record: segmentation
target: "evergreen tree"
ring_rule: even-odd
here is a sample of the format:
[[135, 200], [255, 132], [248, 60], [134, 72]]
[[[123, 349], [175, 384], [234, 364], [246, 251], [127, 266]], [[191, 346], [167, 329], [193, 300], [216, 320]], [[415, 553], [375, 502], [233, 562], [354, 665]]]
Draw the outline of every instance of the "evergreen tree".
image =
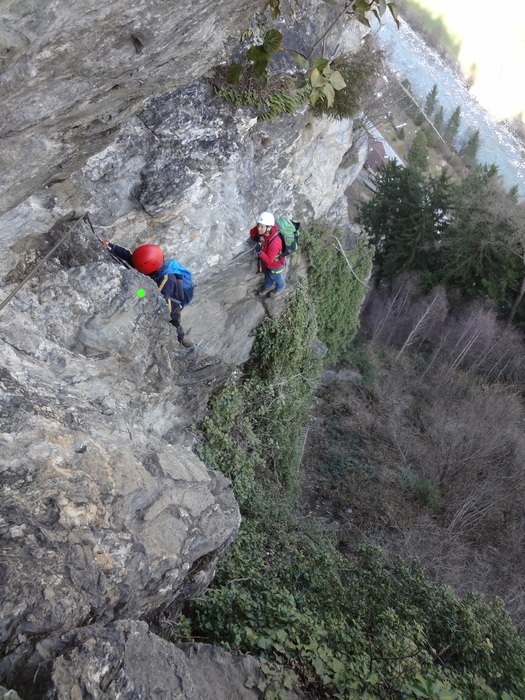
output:
[[407, 156], [408, 163], [411, 167], [424, 171], [428, 166], [428, 151], [427, 138], [424, 131], [418, 131], [415, 136]]
[[441, 104], [434, 118], [434, 125], [437, 131], [441, 134], [443, 133], [444, 121], [444, 110], [442, 105]]
[[478, 129], [465, 137], [464, 143], [460, 149], [459, 152], [464, 162], [467, 167], [475, 167], [477, 156], [480, 144], [480, 134]]
[[381, 266], [386, 241], [396, 235], [400, 203], [403, 194], [402, 189], [402, 173], [404, 169], [396, 160], [389, 160], [387, 164], [380, 170], [375, 179], [376, 192], [372, 199], [361, 207], [359, 219], [363, 227], [370, 237], [376, 249], [376, 261]]
[[503, 189], [496, 165], [488, 166], [478, 166], [465, 180], [459, 188], [453, 220], [449, 228], [443, 250], [443, 274], [446, 282], [460, 289], [467, 299], [485, 295], [499, 305], [512, 303], [525, 275], [524, 249], [525, 237], [522, 233], [521, 219], [509, 193]]
[[437, 84], [434, 84], [432, 89], [427, 95], [425, 101], [425, 111], [426, 115], [430, 118], [435, 110], [437, 103], [437, 99], [438, 91]]
[[403, 271], [415, 270], [420, 272], [425, 288], [433, 286], [440, 278], [440, 239], [447, 226], [448, 220], [447, 214], [452, 197], [450, 179], [445, 169], [438, 178], [425, 178], [419, 169], [409, 167], [405, 168], [391, 160], [376, 179], [376, 195], [361, 207], [360, 220], [376, 246], [376, 263], [379, 268], [379, 276], [391, 279]]
[[460, 126], [461, 122], [461, 111], [458, 105], [450, 117], [446, 125], [444, 135], [445, 140], [452, 146], [455, 139], [459, 131]]
[[435, 149], [439, 143], [439, 139], [434, 129], [428, 125], [423, 128], [427, 141], [427, 146], [432, 149]]
[[514, 185], [509, 189], [508, 194], [509, 199], [515, 204], [517, 204], [519, 200], [519, 189], [518, 185]]

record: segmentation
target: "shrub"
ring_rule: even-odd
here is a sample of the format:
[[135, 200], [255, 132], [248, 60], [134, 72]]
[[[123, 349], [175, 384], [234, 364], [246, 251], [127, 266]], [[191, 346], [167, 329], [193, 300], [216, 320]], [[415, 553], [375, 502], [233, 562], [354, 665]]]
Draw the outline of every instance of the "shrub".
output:
[[431, 513], [436, 514], [440, 513], [442, 509], [441, 504], [441, 498], [438, 489], [429, 480], [409, 469], [405, 469], [402, 474], [409, 496], [417, 503], [424, 507], [429, 509]]
[[329, 348], [329, 360], [333, 360], [342, 353], [346, 344], [353, 339], [358, 328], [359, 314], [367, 288], [367, 281], [370, 274], [373, 251], [366, 239], [359, 239], [351, 250], [345, 251], [343, 245], [344, 241], [341, 233], [337, 231], [329, 231], [319, 228], [313, 228], [303, 234], [302, 247], [310, 261], [308, 276], [312, 302], [316, 310], [320, 338]]
[[334, 70], [338, 70], [346, 83], [346, 87], [335, 92], [334, 102], [331, 108], [323, 101], [318, 101], [312, 108], [314, 114], [319, 115], [323, 114], [336, 119], [353, 118], [360, 110], [363, 99], [371, 92], [381, 71], [383, 59], [383, 53], [368, 39], [356, 53], [342, 55], [336, 58], [331, 65]]
[[425, 122], [425, 118], [423, 114], [419, 111], [418, 111], [414, 118], [414, 122], [415, 126], [419, 127], [423, 125]]
[[212, 81], [215, 93], [238, 106], [252, 106], [256, 108], [259, 120], [263, 121], [276, 118], [284, 114], [292, 113], [308, 102], [310, 90], [307, 86], [298, 89], [289, 77], [284, 75], [270, 75], [265, 86], [260, 86], [248, 69], [243, 75], [238, 84], [229, 84], [226, 80], [226, 69], [218, 69]]

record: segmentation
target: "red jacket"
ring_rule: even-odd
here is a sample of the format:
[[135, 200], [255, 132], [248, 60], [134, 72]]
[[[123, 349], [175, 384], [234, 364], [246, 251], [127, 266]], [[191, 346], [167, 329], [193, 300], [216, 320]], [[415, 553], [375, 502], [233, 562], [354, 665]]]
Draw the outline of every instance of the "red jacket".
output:
[[[274, 224], [269, 235], [264, 237], [264, 240], [262, 252], [258, 256], [259, 258], [268, 269], [280, 269], [286, 265], [286, 257], [280, 257], [282, 250], [282, 240], [280, 235], [278, 235], [279, 228]], [[257, 241], [259, 237], [257, 226], [250, 230], [250, 239]]]

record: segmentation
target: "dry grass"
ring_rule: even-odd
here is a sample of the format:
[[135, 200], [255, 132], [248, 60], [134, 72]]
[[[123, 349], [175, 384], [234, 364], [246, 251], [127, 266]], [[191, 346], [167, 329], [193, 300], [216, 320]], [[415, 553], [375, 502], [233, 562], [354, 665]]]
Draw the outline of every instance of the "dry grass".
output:
[[422, 367], [413, 358], [382, 347], [366, 347], [367, 367], [355, 355], [322, 389], [315, 404], [303, 466], [303, 497], [311, 510], [324, 519], [338, 524], [340, 548], [351, 553], [360, 540], [376, 543], [407, 560], [417, 556], [433, 579], [452, 585], [460, 594], [472, 589], [503, 597], [519, 625], [525, 625], [525, 569], [523, 525], [525, 521], [525, 439], [522, 428], [525, 414], [521, 399], [510, 387], [486, 383], [458, 368], [443, 364], [423, 376]]

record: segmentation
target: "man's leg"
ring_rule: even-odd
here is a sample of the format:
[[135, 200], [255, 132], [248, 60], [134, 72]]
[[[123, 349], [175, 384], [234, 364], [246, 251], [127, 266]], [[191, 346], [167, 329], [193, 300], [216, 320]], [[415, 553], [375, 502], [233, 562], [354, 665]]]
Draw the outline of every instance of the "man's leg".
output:
[[272, 277], [274, 278], [275, 290], [271, 293], [271, 297], [281, 293], [285, 289], [286, 285], [284, 274], [284, 269], [278, 273], [272, 273]]
[[171, 323], [177, 330], [177, 337], [178, 341], [183, 347], [188, 348], [194, 347], [194, 343], [190, 340], [185, 338], [185, 333], [183, 328], [181, 324], [181, 310], [182, 310], [180, 305], [172, 305], [171, 318]]
[[268, 268], [264, 267], [264, 283], [263, 287], [259, 292], [259, 296], [266, 296], [275, 285], [275, 280], [272, 278], [274, 277]]

